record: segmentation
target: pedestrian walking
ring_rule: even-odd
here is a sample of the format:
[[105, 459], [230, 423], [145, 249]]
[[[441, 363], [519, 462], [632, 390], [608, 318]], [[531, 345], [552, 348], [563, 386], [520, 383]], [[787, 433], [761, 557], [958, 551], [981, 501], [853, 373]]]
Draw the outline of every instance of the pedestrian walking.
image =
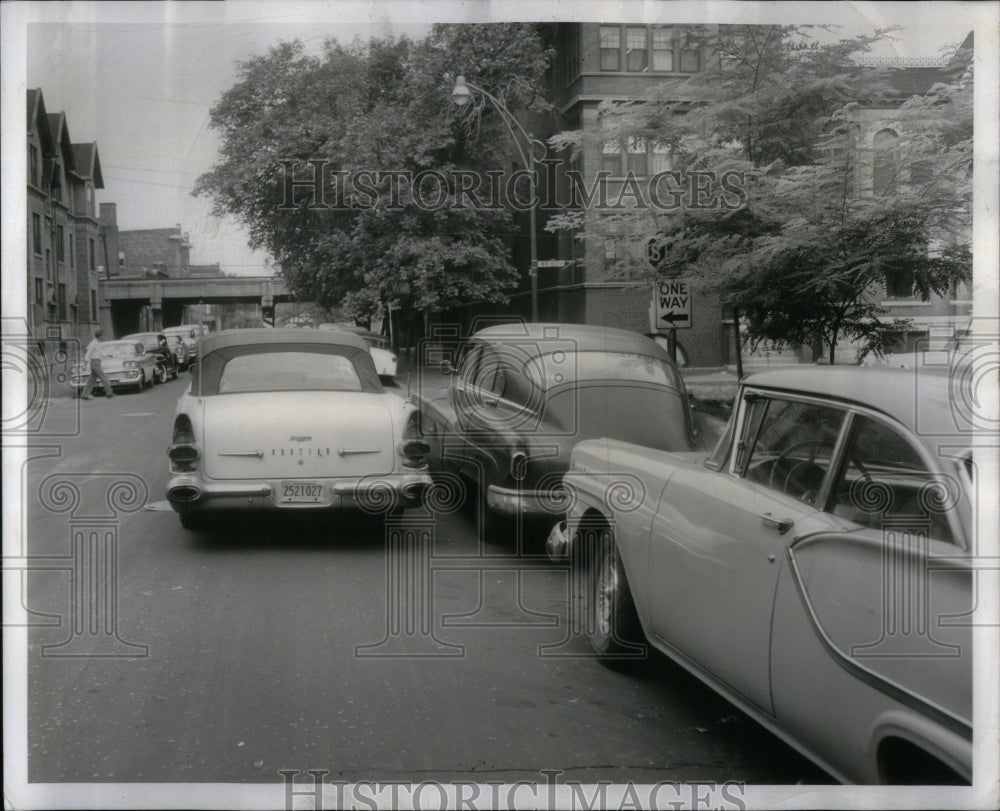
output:
[[110, 381], [102, 370], [103, 353], [100, 340], [103, 334], [102, 328], [95, 329], [93, 340], [89, 343], [84, 356], [84, 362], [89, 364], [90, 372], [80, 399], [88, 400], [92, 399], [91, 392], [95, 383], [99, 378], [106, 395], [110, 398], [115, 396]]

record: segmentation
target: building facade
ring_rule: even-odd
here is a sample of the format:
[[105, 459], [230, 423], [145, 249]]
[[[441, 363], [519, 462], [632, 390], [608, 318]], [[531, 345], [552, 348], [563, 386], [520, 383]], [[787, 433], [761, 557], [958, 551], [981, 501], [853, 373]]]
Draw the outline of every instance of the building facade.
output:
[[[579, 171], [583, 189], [593, 189], [598, 172], [607, 172], [606, 195], [614, 200], [628, 175], [642, 181], [671, 168], [669, 151], [634, 139], [624, 143], [610, 141], [601, 131], [601, 103], [640, 101], [655, 87], [661, 98], [670, 98], [674, 87], [678, 103], [683, 103], [681, 85], [689, 78], [714, 67], [709, 50], [690, 46], [679, 27], [664, 25], [557, 23], [544, 26], [545, 42], [556, 51], [548, 76], [548, 94], [555, 113], [548, 122], [531, 128], [542, 138], [567, 130], [582, 134], [577, 154], [548, 155], [555, 158], [556, 199], [571, 199], [566, 169]], [[649, 281], [648, 246], [656, 237], [653, 221], [647, 231], [634, 231], [598, 207], [584, 206], [583, 237], [544, 234], [545, 213], [540, 214], [538, 228], [538, 310], [541, 321], [603, 325], [641, 332], [665, 344], [674, 330], [679, 363], [711, 367], [734, 364], [737, 349], [734, 319], [722, 306], [719, 295], [693, 278], [685, 279], [688, 300], [673, 331], [663, 317], [663, 298]], [[881, 107], [860, 110], [859, 147], [866, 160], [857, 170], [854, 186], [858, 194], [880, 195], [888, 182], [902, 182], [898, 175], [899, 144], [906, 140], [906, 113], [899, 108], [908, 97], [925, 93], [937, 82], [956, 81], [954, 64], [882, 63], [890, 93]], [[911, 318], [913, 328], [901, 350], [909, 349], [919, 338], [958, 334], [968, 326], [972, 294], [961, 285], [947, 295], [922, 300], [907, 278], [887, 278], [883, 288], [872, 292], [888, 314], [885, 318]], [[521, 284], [513, 296], [509, 312], [528, 319], [531, 310], [526, 239], [514, 244], [513, 263], [522, 270]], [[749, 364], [813, 362], [811, 347], [742, 354]], [[838, 361], [855, 361], [858, 348], [846, 342], [838, 347]], [[488, 313], [489, 307], [472, 307], [456, 320], [469, 321], [471, 315]]]
[[94, 190], [104, 188], [97, 143], [72, 143], [66, 116], [62, 113], [47, 113], [41, 89], [29, 89], [27, 93], [27, 310], [30, 332], [37, 338], [67, 342], [73, 339], [87, 342], [100, 319], [98, 271], [100, 251], [100, 225]]

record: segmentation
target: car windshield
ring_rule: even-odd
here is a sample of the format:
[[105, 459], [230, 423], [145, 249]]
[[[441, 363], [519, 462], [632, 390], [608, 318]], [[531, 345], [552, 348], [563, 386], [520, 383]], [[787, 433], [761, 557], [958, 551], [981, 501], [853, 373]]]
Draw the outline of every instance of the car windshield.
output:
[[660, 359], [643, 354], [602, 351], [584, 351], [573, 353], [558, 351], [539, 355], [527, 362], [525, 372], [537, 384], [542, 381], [545, 388], [575, 380], [606, 380], [648, 382], [667, 386], [682, 391], [682, 385], [675, 369], [668, 363]]
[[304, 351], [272, 351], [237, 356], [227, 360], [219, 379], [218, 390], [220, 394], [243, 392], [323, 390], [332, 391], [362, 391], [362, 382], [351, 360], [343, 355]]
[[101, 348], [105, 356], [111, 358], [133, 358], [137, 356], [136, 344], [133, 342], [110, 342], [102, 344]]

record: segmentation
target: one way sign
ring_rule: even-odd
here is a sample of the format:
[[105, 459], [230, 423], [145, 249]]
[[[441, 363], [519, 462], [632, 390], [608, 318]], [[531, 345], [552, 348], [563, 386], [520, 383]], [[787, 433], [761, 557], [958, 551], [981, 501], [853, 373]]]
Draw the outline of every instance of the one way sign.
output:
[[684, 280], [670, 280], [657, 283], [654, 287], [652, 318], [654, 331], [665, 328], [691, 328], [691, 313], [692, 297], [689, 282]]

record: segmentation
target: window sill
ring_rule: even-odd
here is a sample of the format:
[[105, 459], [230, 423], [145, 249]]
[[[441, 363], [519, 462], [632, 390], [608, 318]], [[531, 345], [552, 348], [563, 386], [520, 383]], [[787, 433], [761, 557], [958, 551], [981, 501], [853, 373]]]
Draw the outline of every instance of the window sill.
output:
[[929, 307], [932, 302], [913, 299], [890, 299], [881, 301], [880, 306], [885, 307]]

